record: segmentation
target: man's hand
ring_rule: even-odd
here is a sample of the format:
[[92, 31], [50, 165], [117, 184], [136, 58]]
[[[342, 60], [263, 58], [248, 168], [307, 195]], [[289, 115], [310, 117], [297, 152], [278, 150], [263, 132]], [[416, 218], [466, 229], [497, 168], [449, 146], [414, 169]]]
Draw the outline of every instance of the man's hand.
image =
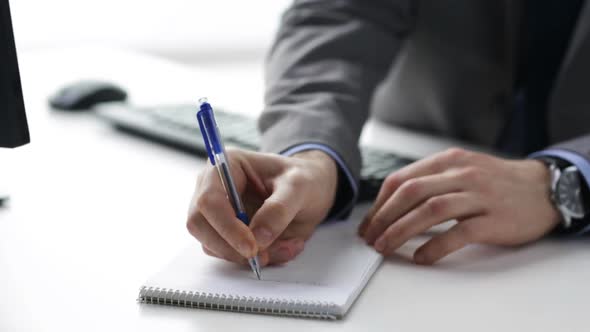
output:
[[542, 162], [534, 160], [506, 160], [487, 155], [454, 148], [414, 163], [388, 176], [381, 188], [375, 203], [359, 228], [359, 234], [378, 251], [385, 255], [391, 254], [410, 239], [424, 232], [433, 226], [455, 218], [459, 222], [442, 234], [435, 236], [414, 252], [414, 262], [421, 264], [432, 264], [447, 255], [472, 243], [480, 243], [500, 245], [518, 245], [536, 240], [550, 231], [559, 223], [560, 217], [549, 197], [549, 171]]
[[199, 175], [187, 222], [188, 231], [201, 242], [204, 252], [212, 256], [247, 265], [247, 259], [259, 254], [261, 265], [286, 263], [298, 255], [303, 249], [304, 243], [311, 235], [316, 227], [327, 215], [335, 198], [337, 183], [337, 166], [331, 157], [321, 151], [306, 151], [287, 157], [277, 155], [237, 150], [228, 150], [232, 175], [251, 220], [249, 228], [236, 218], [215, 168], [210, 165]]

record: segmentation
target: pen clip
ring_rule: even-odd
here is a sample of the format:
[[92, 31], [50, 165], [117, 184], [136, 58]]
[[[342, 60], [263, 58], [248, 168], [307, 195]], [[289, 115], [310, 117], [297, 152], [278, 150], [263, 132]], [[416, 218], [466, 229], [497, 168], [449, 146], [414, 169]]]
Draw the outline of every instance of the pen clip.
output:
[[203, 120], [203, 116], [209, 111], [206, 109], [202, 109], [201, 107], [201, 110], [197, 112], [197, 118], [199, 125], [201, 133], [203, 137], [204, 142], [208, 156], [212, 165], [215, 166], [215, 159], [212, 150], [211, 144], [208, 137], [208, 131]]

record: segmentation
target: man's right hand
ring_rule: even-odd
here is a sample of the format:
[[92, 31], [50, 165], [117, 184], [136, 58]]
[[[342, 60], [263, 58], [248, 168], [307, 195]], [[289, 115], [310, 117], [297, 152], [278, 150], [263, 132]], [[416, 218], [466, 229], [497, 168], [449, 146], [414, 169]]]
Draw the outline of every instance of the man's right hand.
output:
[[195, 191], [191, 204], [187, 224], [188, 232], [201, 242], [204, 252], [213, 256], [246, 265], [247, 259], [258, 254], [262, 265], [279, 264], [292, 260], [303, 250], [305, 241], [309, 238], [317, 226], [327, 215], [334, 202], [338, 179], [336, 163], [329, 155], [317, 150], [304, 151], [289, 157], [277, 155], [239, 150], [228, 150], [227, 152], [234, 180], [251, 220], [250, 226], [246, 226], [237, 218], [230, 204], [216, 169], [210, 165], [199, 174]]

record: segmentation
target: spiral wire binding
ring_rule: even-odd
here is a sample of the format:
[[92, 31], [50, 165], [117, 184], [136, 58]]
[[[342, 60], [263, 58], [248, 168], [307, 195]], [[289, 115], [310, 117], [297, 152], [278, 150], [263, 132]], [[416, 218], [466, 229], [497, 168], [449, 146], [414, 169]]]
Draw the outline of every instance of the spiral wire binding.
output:
[[185, 291], [164, 288], [144, 286], [140, 288], [137, 300], [139, 303], [165, 305], [192, 308], [263, 314], [335, 320], [339, 317], [335, 313], [336, 305], [332, 303], [316, 301], [298, 301], [273, 298], [266, 298], [226, 295], [225, 294]]

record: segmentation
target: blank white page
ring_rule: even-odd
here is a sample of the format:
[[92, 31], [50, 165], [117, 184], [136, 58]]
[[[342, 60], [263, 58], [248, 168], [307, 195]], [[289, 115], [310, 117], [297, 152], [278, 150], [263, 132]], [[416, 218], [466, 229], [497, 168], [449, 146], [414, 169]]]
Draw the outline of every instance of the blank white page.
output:
[[257, 280], [249, 267], [238, 265], [204, 255], [198, 242], [186, 249], [165, 268], [147, 282], [144, 287], [154, 287], [190, 292], [208, 293], [219, 295], [271, 299], [281, 302], [319, 302], [333, 304], [338, 308], [339, 315], [346, 313], [381, 261], [382, 256], [369, 247], [356, 234], [356, 229], [367, 207], [357, 207], [349, 220], [326, 223], [319, 226], [315, 233], [306, 243], [304, 251], [293, 261], [281, 266], [267, 267], [262, 269], [262, 280]]

